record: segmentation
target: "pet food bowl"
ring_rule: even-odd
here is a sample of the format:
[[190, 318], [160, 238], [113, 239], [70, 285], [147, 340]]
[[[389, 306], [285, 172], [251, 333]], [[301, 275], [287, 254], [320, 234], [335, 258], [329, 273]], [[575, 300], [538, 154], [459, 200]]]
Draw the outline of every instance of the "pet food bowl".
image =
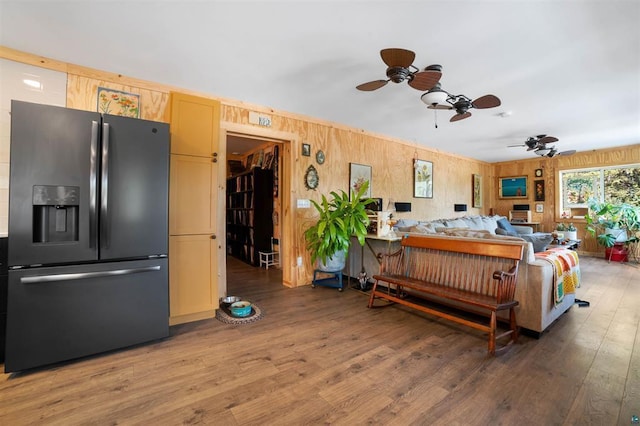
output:
[[228, 297], [220, 298], [220, 303], [228, 305], [233, 303], [238, 302], [242, 300], [240, 297], [236, 296], [226, 296]]
[[252, 309], [251, 302], [247, 301], [238, 301], [230, 304], [230, 310], [233, 316], [240, 317], [245, 317], [250, 315]]

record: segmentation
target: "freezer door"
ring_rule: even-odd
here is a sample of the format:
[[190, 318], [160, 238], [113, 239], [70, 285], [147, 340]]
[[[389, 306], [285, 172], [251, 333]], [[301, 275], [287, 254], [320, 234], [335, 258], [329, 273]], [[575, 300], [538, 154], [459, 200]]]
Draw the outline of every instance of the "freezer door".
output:
[[169, 125], [162, 123], [116, 116], [105, 115], [103, 124], [100, 208], [100, 259], [120, 259], [168, 253], [168, 191], [169, 169]]
[[168, 321], [168, 284], [167, 259], [157, 259], [76, 266], [9, 271], [9, 288], [7, 314], [7, 334], [5, 358], [5, 372], [13, 372], [72, 359], [167, 337], [169, 332]]
[[89, 261], [97, 259], [97, 225], [96, 204], [98, 163], [97, 150], [100, 115], [96, 113], [29, 103], [13, 100], [11, 114], [11, 144], [9, 220], [9, 266]]

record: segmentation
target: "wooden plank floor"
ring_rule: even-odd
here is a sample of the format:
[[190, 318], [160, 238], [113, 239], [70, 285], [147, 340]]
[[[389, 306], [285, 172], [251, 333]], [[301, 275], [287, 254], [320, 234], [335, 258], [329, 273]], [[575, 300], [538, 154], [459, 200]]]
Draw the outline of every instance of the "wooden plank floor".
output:
[[576, 296], [591, 303], [589, 308], [573, 307], [538, 340], [525, 336], [507, 354], [493, 358], [487, 355], [486, 336], [476, 330], [395, 306], [382, 309], [366, 309], [367, 297], [359, 291], [304, 287], [293, 289], [282, 287], [280, 270], [248, 268], [231, 258], [228, 264], [230, 294], [243, 296], [257, 304], [265, 315], [259, 322], [233, 326], [214, 319], [172, 327], [170, 339], [28, 372], [0, 376], [0, 425], [130, 425], [165, 425], [198, 424], [233, 425], [369, 424], [400, 425], [630, 425], [632, 415], [640, 416], [640, 273], [638, 266], [609, 263], [602, 259], [581, 258], [583, 282]]

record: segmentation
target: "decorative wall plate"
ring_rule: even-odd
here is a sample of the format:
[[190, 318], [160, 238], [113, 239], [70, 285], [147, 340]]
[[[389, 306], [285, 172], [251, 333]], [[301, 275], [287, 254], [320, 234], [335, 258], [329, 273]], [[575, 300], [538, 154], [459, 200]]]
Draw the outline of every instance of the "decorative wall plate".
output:
[[316, 160], [318, 164], [323, 164], [325, 161], [325, 155], [323, 151], [322, 150], [318, 150], [316, 154]]
[[317, 171], [313, 165], [310, 165], [306, 171], [305, 176], [305, 185], [307, 189], [315, 190], [318, 186], [319, 182], [319, 177]]

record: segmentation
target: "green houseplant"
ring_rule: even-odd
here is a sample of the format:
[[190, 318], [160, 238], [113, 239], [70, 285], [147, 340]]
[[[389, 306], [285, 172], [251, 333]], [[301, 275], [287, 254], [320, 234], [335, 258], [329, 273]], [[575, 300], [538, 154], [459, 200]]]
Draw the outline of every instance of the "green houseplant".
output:
[[640, 208], [626, 203], [621, 203], [601, 202], [593, 198], [588, 200], [589, 213], [585, 218], [587, 223], [586, 230], [596, 237], [598, 243], [603, 246], [608, 248], [613, 246], [617, 243], [633, 242], [637, 239], [636, 234], [640, 228]]
[[[342, 190], [338, 192], [332, 191], [330, 200], [323, 195], [320, 204], [313, 200], [311, 202], [320, 215], [317, 222], [305, 231], [306, 248], [310, 251], [312, 264], [318, 263], [318, 268], [322, 270], [338, 270], [344, 267], [344, 261], [353, 235], [357, 238], [360, 245], [364, 245], [369, 219], [367, 213], [366, 206], [373, 201], [369, 198], [363, 198], [370, 184], [366, 181], [357, 192], [353, 192], [350, 201], [348, 194]], [[342, 266], [331, 266], [330, 260], [336, 256], [339, 265], [341, 261]]]
[[596, 241], [601, 245], [605, 247], [605, 258], [623, 261], [628, 260], [628, 247], [632, 246], [634, 250], [637, 250], [637, 245], [639, 240], [638, 235], [640, 232], [640, 207], [635, 206], [625, 203], [620, 203], [600, 202], [594, 199], [588, 200], [589, 210], [589, 214], [585, 217], [587, 225], [586, 230], [592, 235], [596, 235]]

